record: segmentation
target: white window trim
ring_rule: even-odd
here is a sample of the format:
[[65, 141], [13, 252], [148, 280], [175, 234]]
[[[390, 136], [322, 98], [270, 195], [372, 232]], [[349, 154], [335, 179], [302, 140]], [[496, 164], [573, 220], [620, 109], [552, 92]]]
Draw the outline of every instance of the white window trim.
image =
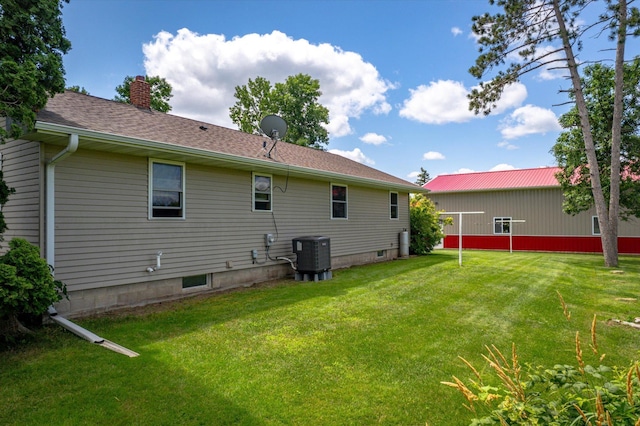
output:
[[[399, 206], [400, 200], [399, 193], [394, 191], [390, 191], [389, 194], [389, 208], [390, 220], [399, 220]], [[391, 209], [393, 205], [391, 202], [391, 198], [392, 194], [396, 194], [396, 205], [395, 203], [397, 217], [392, 217], [391, 213]]]
[[[252, 172], [252, 177], [252, 204], [251, 204], [253, 212], [273, 212], [273, 176], [269, 174]], [[255, 191], [256, 193], [255, 184], [255, 180], [256, 176], [267, 177], [270, 179], [269, 197], [269, 201], [270, 207], [268, 210], [255, 209]]]
[[[333, 181], [330, 185], [330, 214], [332, 220], [348, 220], [349, 213], [348, 202], [349, 198], [349, 194], [348, 185], [339, 183], [333, 183]], [[333, 186], [337, 186], [344, 187], [346, 191], [346, 198], [344, 202], [346, 215], [345, 217], [333, 217], [333, 202], [334, 204], [333, 195]]]
[[[501, 216], [499, 217], [493, 217], [492, 226], [494, 235], [510, 235], [511, 233], [511, 223], [512, 217], [509, 217]], [[504, 224], [505, 220], [508, 220], [509, 226], [509, 232], [499, 232], [501, 233], [496, 232], [496, 220], [500, 219]]]
[[[148, 165], [148, 220], [184, 220], [186, 217], [186, 167], [185, 163], [153, 158], [149, 158]], [[153, 164], [156, 163], [167, 164], [181, 166], [182, 168], [182, 189], [181, 187], [182, 195], [182, 217], [153, 217]]]
[[[597, 216], [592, 216], [591, 224], [592, 230], [592, 235], [596, 236], [600, 236], [601, 235], [601, 231], [599, 225], [599, 221]], [[596, 232], [596, 224], [598, 224], [598, 232]]]

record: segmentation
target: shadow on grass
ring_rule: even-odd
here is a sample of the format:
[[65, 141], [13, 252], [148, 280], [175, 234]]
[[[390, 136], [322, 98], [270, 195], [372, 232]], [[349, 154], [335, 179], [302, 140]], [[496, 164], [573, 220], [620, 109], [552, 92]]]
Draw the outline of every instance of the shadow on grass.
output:
[[213, 392], [197, 375], [181, 370], [179, 362], [168, 365], [157, 351], [146, 351], [143, 357], [129, 358], [80, 340], [58, 328], [46, 327], [38, 331], [39, 341], [17, 351], [6, 352], [0, 365], [0, 381], [3, 385], [0, 391], [0, 424], [7, 425], [39, 424], [146, 425], [172, 424], [191, 425], [261, 425], [265, 423], [220, 393]]
[[[136, 347], [147, 345], [154, 341], [161, 340], [224, 322], [236, 320], [265, 311], [279, 308], [317, 298], [336, 298], [355, 290], [374, 286], [389, 279], [389, 286], [398, 277], [445, 262], [457, 261], [457, 254], [439, 251], [430, 255], [352, 267], [333, 271], [333, 279], [314, 282], [304, 282], [296, 281], [291, 278], [258, 284], [248, 288], [239, 288], [217, 292], [213, 292], [187, 299], [122, 310], [77, 320], [83, 326], [100, 335], [111, 340], [124, 336], [125, 342], [116, 342], [140, 353]], [[125, 336], [132, 323], [143, 323], [142, 329], [134, 336]], [[111, 338], [112, 331], [116, 335]]]
[[[373, 285], [377, 282], [457, 259], [457, 255], [450, 251], [437, 251], [427, 256], [420, 256], [334, 270], [332, 279], [315, 282], [300, 282], [290, 278], [256, 284], [249, 287], [242, 287], [210, 292], [179, 300], [151, 304], [146, 306], [120, 309], [101, 314], [75, 319], [74, 321], [107, 339], [113, 340], [111, 336], [103, 335], [102, 330], [127, 328], [131, 322], [150, 320], [158, 326], [158, 317], [166, 316], [171, 319], [161, 326], [182, 329], [186, 334], [205, 325], [237, 319], [250, 314], [299, 302], [318, 297], [338, 297], [353, 289], [362, 288]], [[23, 352], [38, 348], [47, 343], [40, 338], [50, 332], [42, 330], [33, 335], [19, 336], [9, 341], [2, 341], [0, 345], [0, 353]], [[174, 321], [175, 317], [202, 309], [209, 310], [211, 304], [218, 305], [215, 316], [207, 316], [190, 324], [183, 321]], [[242, 309], [225, 309], [224, 303], [234, 299], [239, 299]], [[59, 328], [53, 323], [44, 326], [40, 323], [29, 325], [36, 330], [44, 328]], [[135, 344], [128, 342], [134, 346], [129, 348], [135, 350]], [[175, 327], [170, 327], [173, 322]]]
[[[129, 358], [88, 343], [53, 325], [44, 327], [37, 332], [35, 338], [18, 348], [4, 352], [0, 370], [1, 383], [0, 424], [47, 424], [52, 419], [61, 424], [177, 424], [255, 425], [287, 423], [287, 419], [272, 418], [282, 411], [250, 403], [252, 390], [247, 388], [252, 382], [236, 380], [236, 375], [243, 373], [243, 361], [229, 358], [238, 354], [223, 350], [215, 354], [207, 352], [210, 342], [190, 341], [187, 334], [225, 323], [234, 328], [235, 321], [317, 298], [338, 298], [352, 291], [365, 291], [372, 286], [393, 285], [397, 277], [415, 273], [434, 265], [455, 260], [455, 255], [442, 252], [428, 256], [336, 270], [333, 279], [319, 282], [300, 282], [285, 280], [229, 292], [213, 293], [204, 297], [78, 320], [83, 326], [96, 333], [140, 353], [139, 358]], [[202, 361], [206, 371], [198, 375], [198, 360]], [[183, 365], [184, 357], [188, 357], [188, 366]]]
[[[433, 255], [334, 271], [334, 279], [314, 283], [285, 280], [194, 299], [79, 320], [90, 330], [141, 353], [141, 357], [131, 359], [91, 345], [59, 329], [46, 327], [41, 338], [8, 356], [0, 368], [0, 423], [39, 424], [63, 414], [61, 424], [128, 424], [372, 424], [377, 423], [398, 424], [463, 424], [465, 411], [440, 382], [467, 369], [455, 358], [460, 354], [472, 360], [489, 343], [508, 348], [515, 340], [525, 358], [538, 363], [552, 353], [561, 360], [574, 354], [558, 354], [559, 342], [569, 341], [569, 353], [573, 348], [574, 324], [566, 324], [554, 290], [561, 284], [574, 293], [585, 293], [585, 307], [600, 306], [587, 298], [591, 294], [600, 295], [600, 258], [568, 255], [465, 253], [465, 266], [458, 267], [457, 251], [439, 251]], [[573, 273], [574, 266], [599, 274], [587, 292], [581, 286], [584, 272]], [[611, 341], [618, 343], [629, 336], [621, 330]], [[623, 285], [631, 287], [634, 274], [628, 273]], [[568, 297], [574, 313], [579, 305]]]

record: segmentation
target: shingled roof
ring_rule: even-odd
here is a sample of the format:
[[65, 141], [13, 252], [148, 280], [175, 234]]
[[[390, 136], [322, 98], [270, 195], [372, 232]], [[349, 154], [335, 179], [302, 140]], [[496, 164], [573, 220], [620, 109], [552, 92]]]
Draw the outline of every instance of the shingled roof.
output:
[[158, 155], [183, 161], [251, 170], [268, 171], [312, 178], [322, 178], [411, 192], [426, 192], [420, 186], [343, 157], [327, 152], [280, 141], [268, 157], [273, 142], [264, 136], [254, 135], [207, 123], [70, 91], [66, 91], [51, 98], [44, 109], [38, 112], [35, 131], [25, 138], [64, 145], [66, 135], [74, 133], [79, 135], [80, 148], [100, 150], [136, 155]]
[[558, 167], [539, 167], [541, 168], [522, 169], [498, 171], [439, 175], [432, 180], [426, 183], [423, 187], [433, 193], [501, 190], [531, 188], [561, 187], [555, 176], [560, 170]]

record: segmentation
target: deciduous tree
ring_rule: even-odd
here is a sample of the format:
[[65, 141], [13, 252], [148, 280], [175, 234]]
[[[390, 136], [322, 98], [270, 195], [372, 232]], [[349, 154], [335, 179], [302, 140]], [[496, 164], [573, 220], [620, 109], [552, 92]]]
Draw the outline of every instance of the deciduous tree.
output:
[[[72, 46], [66, 37], [61, 18], [61, 9], [68, 0], [1, 0], [0, 5], [0, 122], [0, 143], [4, 143], [7, 138], [18, 138], [25, 132], [31, 131], [35, 125], [36, 112], [44, 107], [51, 96], [64, 91], [64, 70], [62, 57]], [[0, 238], [7, 228], [1, 209], [15, 189], [7, 187], [0, 172]], [[4, 125], [5, 118], [8, 125]]]
[[318, 103], [318, 99], [321, 95], [319, 80], [313, 79], [307, 74], [298, 74], [293, 76], [289, 76], [284, 83], [276, 83], [273, 87], [269, 81], [262, 77], [258, 77], [254, 80], [249, 79], [248, 85], [236, 86], [235, 91], [236, 103], [230, 109], [230, 119], [243, 131], [256, 134], [261, 134], [259, 125], [262, 118], [270, 114], [275, 114], [284, 119], [288, 126], [287, 134], [281, 139], [287, 142], [323, 150], [328, 141], [328, 131], [321, 125], [329, 123], [329, 114], [327, 108]]
[[[422, 194], [413, 194], [410, 200], [410, 250], [412, 254], [421, 255], [425, 255], [432, 251], [435, 245], [439, 243], [444, 238], [444, 234], [440, 224], [440, 218], [434, 202]], [[445, 222], [451, 223], [450, 218]]]
[[30, 131], [34, 125], [37, 111], [45, 106], [51, 96], [64, 91], [64, 70], [62, 57], [71, 47], [70, 41], [66, 38], [61, 16], [61, 9], [68, 0], [3, 0], [0, 4], [0, 118], [9, 118], [11, 124], [7, 130], [5, 126], [0, 126], [0, 142], [4, 142], [6, 138], [18, 138], [25, 131]]
[[[497, 67], [495, 76], [470, 93], [470, 108], [476, 113], [488, 114], [496, 105], [505, 87], [519, 80], [523, 75], [544, 67], [565, 69], [571, 82], [571, 89], [580, 121], [594, 202], [600, 226], [605, 266], [616, 266], [618, 262], [618, 248], [617, 243], [619, 212], [620, 180], [620, 146], [622, 117], [623, 77], [626, 40], [630, 34], [637, 35], [640, 16], [637, 8], [627, 8], [627, 0], [608, 0], [598, 3], [605, 5], [596, 22], [583, 23], [585, 8], [595, 2], [587, 0], [490, 0], [490, 4], [500, 6], [504, 12], [492, 15], [488, 13], [473, 18], [473, 32], [479, 37], [480, 53], [470, 73], [478, 78], [483, 78]], [[603, 190], [593, 134], [579, 70], [580, 62], [575, 58], [590, 30], [608, 32], [615, 43], [615, 58], [614, 63], [615, 77], [612, 127], [610, 190], [608, 204]]]
[[236, 124], [241, 131], [253, 134], [261, 134], [260, 123], [261, 119], [266, 116], [272, 114], [278, 114], [279, 110], [272, 98], [272, 87], [270, 82], [265, 78], [258, 76], [255, 80], [249, 79], [247, 85], [240, 86], [236, 86], [234, 95], [237, 100], [233, 107], [230, 108], [230, 117], [234, 124]]
[[[620, 187], [620, 217], [627, 220], [630, 216], [640, 217], [640, 57], [625, 66], [624, 79], [623, 114], [621, 133], [620, 158], [621, 164]], [[576, 214], [592, 207], [594, 203], [590, 182], [590, 177], [577, 108], [574, 107], [560, 118], [561, 125], [567, 130], [561, 134], [552, 150], [558, 164], [562, 170], [557, 176], [564, 193], [563, 209], [570, 214]], [[614, 69], [602, 64], [594, 64], [585, 68], [583, 79], [583, 90], [589, 114], [600, 173], [600, 177], [605, 198], [610, 198], [611, 154], [612, 129], [614, 94]]]
[[76, 85], [68, 87], [65, 89], [71, 91], [88, 95], [91, 94], [83, 87], [78, 86], [80, 85]]

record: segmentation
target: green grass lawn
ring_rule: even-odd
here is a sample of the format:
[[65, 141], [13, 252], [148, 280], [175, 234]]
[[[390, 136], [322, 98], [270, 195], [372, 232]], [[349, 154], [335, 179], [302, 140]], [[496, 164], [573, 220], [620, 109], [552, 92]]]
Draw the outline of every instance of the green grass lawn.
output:
[[[590, 323], [597, 313], [598, 345], [607, 365], [627, 366], [639, 356], [640, 330], [608, 323], [611, 318], [630, 320], [639, 315], [640, 257], [621, 257], [618, 273], [603, 267], [602, 256], [464, 251], [464, 266], [458, 267], [458, 252], [445, 250], [427, 256], [334, 271], [333, 279], [314, 283], [290, 280], [163, 305], [157, 308], [79, 320], [81, 325], [103, 337], [140, 353], [138, 358], [130, 358], [88, 343], [54, 325], [39, 330], [35, 338], [21, 347], [0, 352], [0, 425], [62, 425], [373, 425], [468, 425], [470, 414], [461, 404], [465, 401], [455, 389], [439, 384], [455, 375], [466, 380], [471, 374], [458, 355], [480, 367], [485, 345], [493, 344], [508, 354], [515, 341], [521, 363], [540, 364], [575, 363], [574, 339], [576, 330], [582, 334], [585, 360], [595, 362], [588, 349]], [[561, 293], [571, 312], [571, 321], [566, 320], [556, 291]]]

